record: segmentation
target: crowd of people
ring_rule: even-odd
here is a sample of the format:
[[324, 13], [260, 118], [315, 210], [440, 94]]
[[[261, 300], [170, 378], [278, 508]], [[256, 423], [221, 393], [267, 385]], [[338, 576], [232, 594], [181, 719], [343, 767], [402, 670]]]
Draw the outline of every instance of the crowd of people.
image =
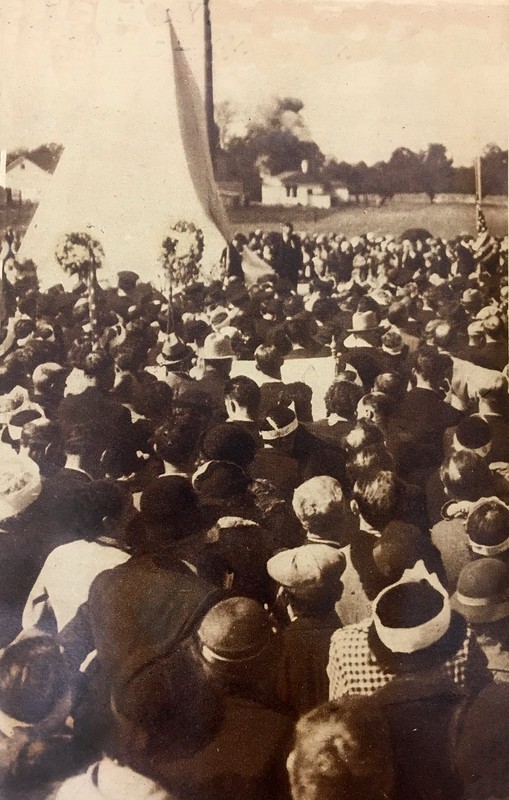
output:
[[[4, 267], [2, 339], [0, 345], [0, 796], [6, 800], [290, 800], [504, 800], [509, 794], [509, 441], [507, 239], [462, 234], [447, 242], [417, 231], [402, 240], [389, 236], [297, 235], [287, 223], [280, 232], [237, 234], [223, 255], [222, 279], [188, 285], [169, 300], [130, 269], [120, 273], [117, 286], [96, 286], [92, 304], [86, 277], [76, 274], [74, 288], [39, 291], [36, 272], [7, 252]], [[244, 249], [257, 251], [267, 265], [267, 275], [252, 284], [244, 279]], [[315, 374], [335, 375], [321, 398], [306, 369], [312, 360]], [[284, 379], [290, 362], [295, 380]]]

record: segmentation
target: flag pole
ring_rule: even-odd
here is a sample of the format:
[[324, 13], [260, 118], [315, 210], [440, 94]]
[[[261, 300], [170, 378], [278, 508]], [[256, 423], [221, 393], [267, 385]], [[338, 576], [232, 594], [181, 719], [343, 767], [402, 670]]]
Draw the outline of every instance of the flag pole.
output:
[[481, 156], [477, 156], [475, 163], [475, 185], [476, 201], [481, 203], [482, 199], [482, 192], [481, 169]]
[[92, 257], [87, 273], [87, 294], [89, 314], [89, 320], [92, 336], [95, 340], [97, 333], [97, 314], [96, 289], [96, 266], [95, 261]]

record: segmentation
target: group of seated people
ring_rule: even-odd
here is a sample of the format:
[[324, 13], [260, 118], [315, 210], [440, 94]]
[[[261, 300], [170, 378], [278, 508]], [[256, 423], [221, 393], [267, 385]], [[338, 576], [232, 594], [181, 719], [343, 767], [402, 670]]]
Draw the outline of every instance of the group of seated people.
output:
[[[93, 318], [87, 283], [76, 275], [75, 288], [40, 291], [34, 276], [14, 260], [7, 264], [0, 366], [0, 795], [7, 800], [503, 800], [509, 796], [509, 406], [507, 334], [507, 247], [489, 236], [399, 242], [391, 237], [296, 237], [288, 224], [281, 234], [237, 236], [231, 247], [258, 249], [273, 271], [249, 287], [240, 273], [186, 287], [169, 302], [133, 271], [120, 272], [117, 287], [96, 287]], [[332, 364], [333, 379], [320, 397], [320, 380]]]

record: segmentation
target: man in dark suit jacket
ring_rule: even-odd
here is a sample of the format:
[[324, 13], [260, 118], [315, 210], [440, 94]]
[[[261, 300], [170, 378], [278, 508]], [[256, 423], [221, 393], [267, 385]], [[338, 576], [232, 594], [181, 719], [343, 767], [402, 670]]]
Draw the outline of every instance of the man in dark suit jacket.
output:
[[450, 367], [450, 358], [440, 353], [435, 348], [425, 345], [416, 354], [413, 371], [414, 387], [405, 396], [393, 415], [390, 426], [391, 449], [398, 465], [398, 473], [404, 476], [408, 482], [423, 485], [434, 469], [438, 468], [443, 458], [443, 436], [446, 429], [457, 425], [464, 414], [442, 400], [440, 387], [443, 382]]
[[274, 268], [277, 274], [282, 278], [288, 281], [292, 286], [296, 286], [298, 282], [299, 273], [302, 268], [303, 260], [300, 238], [293, 233], [293, 225], [287, 221], [282, 227], [282, 233], [275, 243], [274, 264]]

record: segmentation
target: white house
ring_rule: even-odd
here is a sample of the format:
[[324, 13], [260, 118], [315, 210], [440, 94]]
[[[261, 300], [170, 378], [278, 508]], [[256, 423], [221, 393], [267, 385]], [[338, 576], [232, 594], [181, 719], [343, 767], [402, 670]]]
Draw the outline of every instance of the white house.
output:
[[6, 166], [5, 186], [6, 190], [10, 190], [13, 196], [20, 195], [23, 200], [30, 200], [33, 202], [39, 202], [50, 182], [53, 176], [25, 156], [20, 156]]
[[326, 180], [317, 172], [310, 171], [308, 161], [303, 161], [300, 170], [284, 172], [276, 175], [262, 174], [262, 205], [273, 205], [294, 206], [299, 205], [326, 209], [343, 202], [348, 202], [349, 196], [348, 189], [345, 184], [337, 182], [332, 183]]

